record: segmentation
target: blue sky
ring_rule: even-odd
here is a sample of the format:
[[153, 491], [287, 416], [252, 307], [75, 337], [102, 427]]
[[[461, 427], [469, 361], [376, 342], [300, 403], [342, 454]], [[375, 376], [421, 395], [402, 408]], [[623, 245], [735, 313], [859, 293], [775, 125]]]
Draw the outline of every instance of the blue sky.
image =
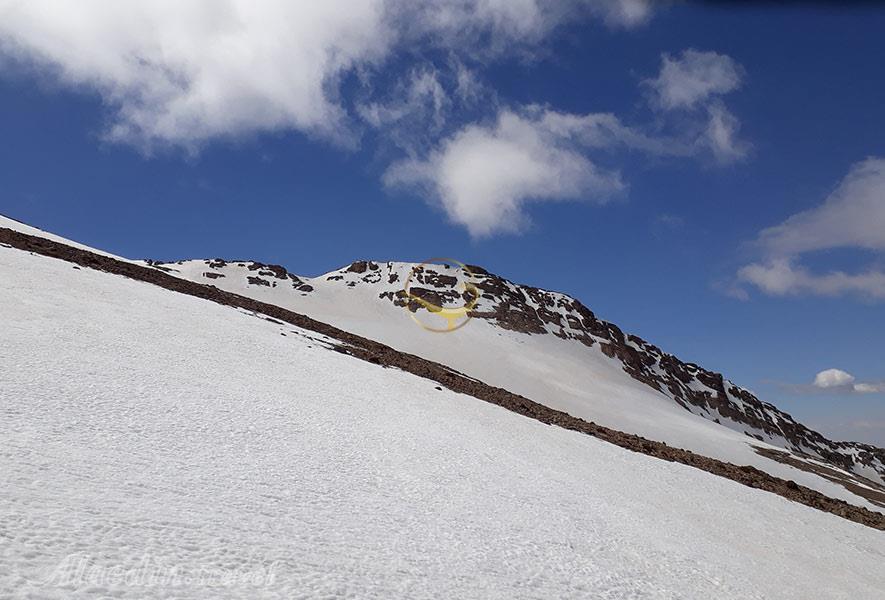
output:
[[689, 361], [715, 369], [827, 434], [885, 445], [885, 364], [881, 347], [885, 321], [885, 79], [881, 78], [885, 11], [869, 3], [848, 10], [825, 4], [647, 4], [639, 0], [512, 0], [450, 0], [433, 4], [393, 1], [281, 5], [235, 2], [152, 5], [105, 10], [96, 1], [43, 11], [43, 2], [0, 4], [0, 176], [0, 213], [125, 256], [164, 259], [223, 256], [281, 263], [301, 274], [316, 275], [359, 258], [415, 261], [439, 254], [482, 265], [513, 280], [570, 293], [607, 318]]

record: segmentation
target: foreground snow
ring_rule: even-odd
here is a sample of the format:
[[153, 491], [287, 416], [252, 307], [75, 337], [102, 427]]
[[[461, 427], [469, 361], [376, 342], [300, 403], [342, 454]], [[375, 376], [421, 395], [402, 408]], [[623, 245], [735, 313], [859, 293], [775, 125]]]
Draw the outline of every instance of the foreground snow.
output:
[[96, 597], [410, 597], [877, 598], [885, 585], [885, 537], [882, 533], [698, 471], [629, 452], [586, 436], [541, 424], [404, 373], [374, 366], [328, 350], [313, 334], [152, 286], [0, 247], [0, 323], [4, 324], [0, 377], [0, 596], [49, 598]]

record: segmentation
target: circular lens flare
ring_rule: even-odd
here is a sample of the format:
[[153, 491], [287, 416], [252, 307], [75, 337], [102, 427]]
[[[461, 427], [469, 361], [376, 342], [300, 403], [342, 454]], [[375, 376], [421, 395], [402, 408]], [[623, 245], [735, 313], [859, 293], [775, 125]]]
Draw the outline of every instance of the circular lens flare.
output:
[[446, 258], [431, 258], [416, 265], [412, 268], [405, 282], [403, 291], [409, 300], [413, 300], [434, 316], [443, 318], [447, 325], [441, 328], [429, 325], [421, 321], [418, 316], [418, 311], [412, 312], [409, 307], [411, 302], [406, 303], [405, 307], [414, 321], [425, 330], [433, 332], [446, 333], [459, 329], [468, 323], [471, 319], [470, 312], [477, 304], [480, 296], [479, 291], [472, 281], [459, 281], [455, 289], [462, 291], [462, 295], [469, 298], [463, 306], [449, 307], [437, 305], [411, 291], [413, 278], [428, 265], [450, 265], [457, 266], [470, 279], [474, 278], [474, 275], [467, 265], [457, 260]]

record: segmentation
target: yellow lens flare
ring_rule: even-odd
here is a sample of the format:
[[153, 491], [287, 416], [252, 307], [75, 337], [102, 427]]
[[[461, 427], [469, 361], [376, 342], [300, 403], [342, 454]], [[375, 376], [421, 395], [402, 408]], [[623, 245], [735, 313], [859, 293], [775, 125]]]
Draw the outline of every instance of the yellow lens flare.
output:
[[433, 327], [423, 323], [417, 316], [417, 310], [414, 314], [408, 309], [410, 302], [405, 305], [412, 319], [425, 330], [444, 333], [454, 331], [464, 326], [471, 319], [470, 312], [477, 304], [480, 296], [479, 291], [472, 282], [459, 282], [455, 289], [463, 290], [463, 293], [469, 296], [470, 300], [460, 307], [449, 307], [439, 306], [419, 296], [412, 294], [410, 290], [412, 279], [419, 270], [423, 270], [428, 265], [456, 265], [470, 278], [475, 277], [467, 265], [457, 260], [445, 258], [433, 258], [422, 262], [412, 268], [405, 282], [403, 291], [408, 299], [416, 302], [434, 315], [441, 317], [446, 321], [446, 328]]

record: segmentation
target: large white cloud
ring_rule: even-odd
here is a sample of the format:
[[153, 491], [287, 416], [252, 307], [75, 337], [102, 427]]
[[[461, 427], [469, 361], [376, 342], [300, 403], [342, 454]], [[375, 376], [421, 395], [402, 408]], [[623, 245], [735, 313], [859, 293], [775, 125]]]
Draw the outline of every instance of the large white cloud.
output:
[[594, 155], [602, 151], [630, 150], [654, 156], [691, 157], [708, 152], [710, 147], [690, 134], [677, 137], [665, 137], [626, 125], [610, 113], [571, 114], [532, 105], [518, 109], [501, 108], [493, 124], [468, 124], [442, 141], [422, 157], [413, 157], [394, 163], [384, 175], [385, 184], [392, 188], [410, 188], [436, 201], [445, 211], [451, 221], [467, 228], [475, 238], [502, 232], [519, 232], [529, 223], [525, 208], [528, 203], [574, 200], [604, 202], [628, 188], [618, 171], [600, 167]]
[[63, 84], [98, 92], [114, 113], [106, 137], [148, 148], [165, 143], [193, 148], [212, 138], [264, 131], [295, 130], [346, 143], [354, 138], [347, 108], [340, 97], [340, 79], [348, 73], [373, 68], [390, 57], [399, 44], [437, 44], [465, 54], [480, 50], [476, 44], [505, 49], [536, 42], [565, 20], [595, 16], [617, 26], [634, 26], [648, 18], [648, 4], [638, 0], [434, 0], [196, 0], [106, 1], [0, 0], [0, 49], [5, 56], [49, 72]]
[[6, 52], [38, 66], [48, 66], [63, 83], [96, 90], [116, 112], [108, 135], [111, 139], [144, 144], [163, 142], [192, 146], [212, 137], [278, 129], [296, 129], [338, 139], [346, 137], [343, 114], [332, 93], [336, 77], [356, 65], [379, 60], [387, 54], [392, 35], [385, 21], [383, 0], [310, 2], [200, 1], [103, 2], [98, 0], [63, 2], [31, 0], [24, 2], [3, 2], [0, 6], [0, 39]]
[[609, 115], [570, 115], [534, 107], [520, 113], [503, 109], [494, 124], [487, 126], [469, 125], [443, 143], [425, 159], [409, 159], [394, 164], [385, 174], [385, 183], [390, 186], [412, 186], [437, 199], [452, 221], [466, 227], [473, 236], [485, 236], [501, 231], [519, 231], [528, 221], [522, 209], [527, 202], [585, 198], [601, 202], [626, 188], [618, 173], [599, 168], [582, 153], [584, 148], [619, 143], [633, 134]]
[[880, 253], [885, 252], [885, 158], [869, 158], [853, 166], [848, 174], [821, 205], [790, 217], [780, 225], [763, 230], [754, 244], [764, 256], [762, 261], [743, 266], [738, 273], [738, 279], [755, 286], [769, 294], [780, 295], [805, 293], [828, 296], [854, 294], [872, 299], [885, 300], [885, 272], [870, 264], [854, 272], [836, 270], [822, 273], [814, 273], [800, 262], [803, 256], [811, 252], [839, 248], [858, 248]]

